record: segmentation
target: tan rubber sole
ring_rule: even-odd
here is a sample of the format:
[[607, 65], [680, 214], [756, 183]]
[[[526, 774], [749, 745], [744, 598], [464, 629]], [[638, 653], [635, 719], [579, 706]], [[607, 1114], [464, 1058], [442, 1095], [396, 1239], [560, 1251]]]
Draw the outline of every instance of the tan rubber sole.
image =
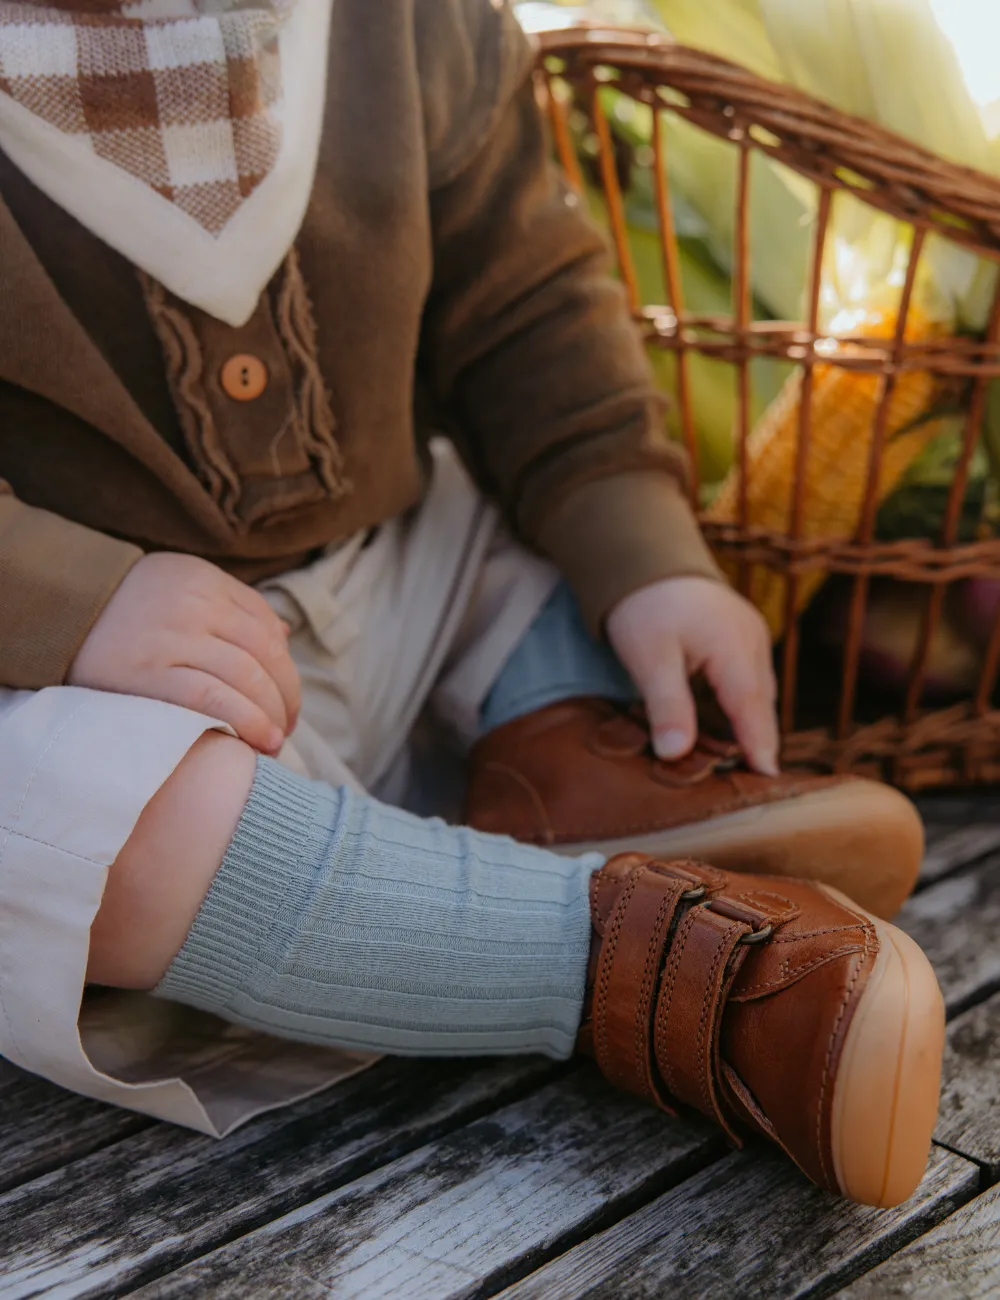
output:
[[890, 787], [859, 779], [796, 797], [664, 831], [656, 831], [618, 839], [559, 846], [558, 852], [599, 851], [609, 856], [634, 849], [660, 857], [702, 859], [722, 869], [809, 879], [834, 886], [875, 917], [892, 917], [912, 890], [923, 858], [925, 836], [919, 815], [910, 801]]
[[[941, 1065], [945, 1034], [945, 1009], [939, 986], [926, 956], [907, 934], [873, 917], [880, 941], [880, 952], [849, 1027], [833, 1087], [831, 1142], [836, 1179], [844, 1195], [860, 1203], [887, 1208], [902, 1203], [914, 1193], [925, 1171], [939, 1104]], [[853, 904], [828, 886], [826, 891], [848, 906]]]

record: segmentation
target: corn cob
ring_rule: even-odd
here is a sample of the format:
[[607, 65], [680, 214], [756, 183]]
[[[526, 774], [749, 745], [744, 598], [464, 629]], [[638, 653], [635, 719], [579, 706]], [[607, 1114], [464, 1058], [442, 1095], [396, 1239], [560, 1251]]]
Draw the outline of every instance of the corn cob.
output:
[[[807, 538], [852, 537], [861, 518], [880, 387], [879, 375], [819, 363], [814, 369], [809, 421], [810, 434], [803, 481], [803, 504], [800, 536]], [[802, 374], [792, 375], [754, 428], [747, 441], [747, 526], [785, 534], [791, 526]], [[901, 371], [889, 401], [877, 491], [879, 503], [892, 493], [908, 466], [945, 425], [943, 419], [924, 417], [937, 396], [937, 380], [925, 371]], [[749, 596], [764, 616], [775, 640], [784, 632], [787, 581], [781, 574], [760, 565], [751, 567]], [[705, 516], [710, 522], [739, 523], [740, 470], [734, 465]], [[897, 324], [893, 313], [872, 311], [852, 333], [874, 338], [892, 338]], [[908, 314], [907, 337], [909, 342], [939, 336], [943, 331], [913, 304]], [[810, 570], [798, 578], [796, 613], [803, 611], [826, 577], [822, 570]], [[725, 574], [735, 583], [739, 565], [729, 556], [718, 557]]]

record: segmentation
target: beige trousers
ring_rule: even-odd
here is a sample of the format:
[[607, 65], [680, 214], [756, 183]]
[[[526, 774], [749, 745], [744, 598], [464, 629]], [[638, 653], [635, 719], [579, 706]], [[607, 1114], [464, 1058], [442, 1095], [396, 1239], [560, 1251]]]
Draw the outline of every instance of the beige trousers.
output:
[[[259, 1112], [312, 1093], [371, 1064], [372, 1056], [280, 1041], [144, 995], [84, 988], [90, 926], [101, 901], [106, 875], [145, 806], [213, 720], [161, 702], [67, 687], [31, 692], [0, 691], [0, 1056], [76, 1091], [220, 1136]], [[269, 581], [262, 590], [292, 627], [291, 647], [303, 680], [303, 716], [280, 758], [303, 775], [367, 790], [420, 811], [439, 810], [443, 786], [410, 744], [417, 721], [431, 713], [459, 749], [472, 741], [481, 700], [555, 584], [555, 571], [516, 546], [503, 531], [494, 509], [477, 494], [449, 445], [433, 447], [433, 474], [419, 509], [337, 547], [310, 566]]]

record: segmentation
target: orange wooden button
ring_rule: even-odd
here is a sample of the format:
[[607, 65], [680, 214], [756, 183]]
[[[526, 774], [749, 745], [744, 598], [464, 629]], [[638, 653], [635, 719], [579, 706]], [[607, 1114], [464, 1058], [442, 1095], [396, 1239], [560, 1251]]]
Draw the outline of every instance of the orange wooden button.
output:
[[267, 386], [269, 376], [265, 363], [259, 358], [251, 354], [236, 354], [228, 359], [221, 368], [220, 378], [223, 389], [230, 398], [237, 401], [252, 401], [259, 397]]

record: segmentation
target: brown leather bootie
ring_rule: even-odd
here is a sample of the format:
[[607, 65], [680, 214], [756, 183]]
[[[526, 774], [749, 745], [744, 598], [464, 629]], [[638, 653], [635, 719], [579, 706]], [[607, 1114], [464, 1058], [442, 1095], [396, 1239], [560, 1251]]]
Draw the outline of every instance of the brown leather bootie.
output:
[[591, 913], [594, 930], [587, 997], [577, 1048], [593, 1057], [608, 1080], [671, 1111], [678, 1104], [691, 1106], [717, 1123], [738, 1146], [749, 1133], [763, 1136], [781, 1147], [814, 1183], [857, 1201], [878, 1206], [896, 1205], [913, 1193], [925, 1169], [938, 1102], [944, 1031], [943, 1000], [927, 958], [912, 940], [889, 923], [875, 919], [827, 887], [797, 880], [731, 874], [691, 861], [667, 862], [632, 853], [614, 858], [591, 878]]
[[795, 775], [768, 778], [749, 771], [737, 747], [703, 738], [693, 754], [678, 762], [664, 762], [654, 755], [645, 715], [594, 697], [556, 703], [499, 727], [477, 743], [471, 752], [465, 821], [474, 828], [567, 852], [595, 849], [609, 855], [633, 849], [662, 856], [703, 858], [725, 869], [807, 877], [835, 886], [875, 915], [892, 916], [913, 888], [923, 854], [923, 824], [910, 801], [884, 784], [857, 778]]

